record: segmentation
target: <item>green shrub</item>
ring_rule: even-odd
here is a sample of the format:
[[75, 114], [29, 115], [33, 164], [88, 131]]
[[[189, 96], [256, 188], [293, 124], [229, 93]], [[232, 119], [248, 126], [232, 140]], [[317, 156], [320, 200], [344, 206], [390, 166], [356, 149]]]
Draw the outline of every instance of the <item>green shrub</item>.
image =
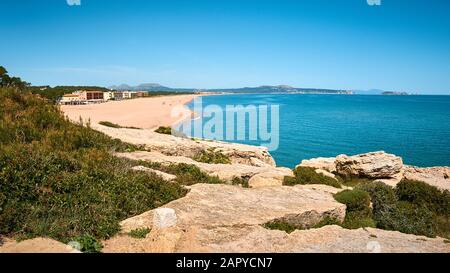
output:
[[312, 227], [315, 228], [320, 228], [329, 225], [339, 225], [343, 224], [337, 219], [332, 217], [327, 216], [318, 223]]
[[102, 244], [93, 237], [89, 235], [84, 235], [75, 238], [72, 240], [79, 244], [80, 248], [79, 250], [84, 253], [100, 253], [103, 247]]
[[153, 169], [157, 170], [177, 176], [175, 181], [180, 184], [188, 186], [199, 183], [212, 184], [227, 184], [227, 182], [221, 179], [216, 176], [211, 176], [200, 170], [197, 166], [190, 164], [183, 163], [177, 164], [164, 165], [159, 163], [144, 161], [135, 161], [133, 165], [136, 166], [144, 166]]
[[347, 207], [347, 211], [365, 211], [370, 208], [370, 196], [367, 192], [360, 190], [357, 189], [353, 190], [345, 190], [338, 193], [334, 195], [334, 197], [337, 201], [346, 205]]
[[82, 124], [74, 124], [65, 119], [57, 107], [38, 96], [12, 89], [0, 88], [0, 233], [24, 238], [41, 237], [48, 237], [68, 243], [73, 238], [88, 234], [97, 239], [107, 239], [119, 231], [119, 222], [130, 217], [160, 206], [185, 195], [186, 191], [180, 185], [167, 183], [154, 175], [129, 171], [133, 163], [129, 160], [116, 158], [110, 152], [134, 151], [137, 147], [109, 137]]
[[100, 121], [99, 124], [105, 126], [114, 128], [118, 128], [135, 129], [139, 129], [141, 128], [133, 127], [129, 127], [123, 126], [107, 121]]
[[426, 206], [430, 210], [435, 213], [439, 215], [445, 215], [450, 216], [450, 195], [449, 191], [442, 191], [435, 187], [420, 181], [408, 180], [403, 180], [395, 187], [395, 192], [399, 200], [403, 201], [407, 201], [414, 204], [418, 206]]
[[370, 207], [370, 196], [367, 192], [360, 190], [357, 189], [353, 190], [346, 190], [338, 193], [333, 196], [337, 201], [346, 205], [346, 215], [344, 221], [342, 224], [343, 228], [355, 229], [363, 227], [375, 227], [375, 223], [372, 218], [372, 211]]
[[[395, 189], [380, 182], [360, 186], [359, 189], [367, 191], [370, 194], [373, 205], [373, 217], [376, 223], [377, 228], [400, 231], [401, 232], [432, 237], [436, 235], [445, 236], [449, 229], [446, 228], [446, 222], [444, 217], [439, 221], [437, 215], [428, 207], [434, 207], [429, 205], [425, 197], [420, 203], [417, 198], [411, 196], [417, 196], [417, 192], [421, 193], [424, 186], [420, 183], [412, 183], [407, 185], [399, 183], [401, 190]], [[411, 197], [407, 202], [405, 196]], [[414, 190], [417, 185], [418, 191]], [[400, 196], [404, 200], [399, 200]]]
[[161, 126], [154, 131], [161, 134], [166, 134], [171, 135], [172, 133], [172, 129], [171, 127], [167, 127]]
[[336, 180], [330, 177], [324, 176], [326, 175], [316, 173], [315, 169], [310, 167], [297, 167], [294, 171], [295, 177], [290, 177], [288, 176], [284, 178], [283, 185], [290, 186], [301, 184], [323, 184], [338, 188], [341, 188], [341, 184]]
[[200, 162], [212, 164], [231, 164], [231, 160], [225, 155], [219, 151], [216, 151], [212, 148], [206, 151], [202, 151], [199, 155], [193, 157], [194, 160]]
[[273, 221], [266, 223], [263, 226], [264, 228], [272, 230], [279, 230], [284, 231], [287, 233], [291, 233], [297, 229], [297, 227], [288, 223], [288, 222], [281, 220], [273, 220]]
[[381, 182], [374, 182], [357, 186], [356, 188], [368, 192], [371, 198], [373, 211], [373, 218], [376, 223], [378, 228], [386, 229], [386, 227], [392, 226], [389, 215], [393, 213], [396, 207], [398, 200], [392, 187], [389, 186]]
[[372, 183], [374, 181], [371, 179], [362, 177], [354, 176], [344, 176], [336, 175], [337, 180], [343, 184], [344, 185], [350, 187], [355, 187], [359, 185], [363, 185], [368, 183]]
[[138, 229], [135, 229], [129, 232], [128, 234], [132, 237], [138, 239], [142, 239], [146, 237], [148, 233], [150, 233], [151, 230], [148, 228], [142, 228]]
[[341, 225], [343, 228], [352, 229], [356, 229], [364, 227], [376, 227], [376, 224], [371, 215], [372, 214], [367, 211], [347, 211], [346, 214], [344, 221]]
[[244, 188], [249, 188], [249, 179], [242, 178], [238, 177], [233, 177], [232, 181], [232, 185], [240, 185]]
[[199, 183], [214, 184], [225, 184], [226, 182], [220, 179], [216, 176], [210, 176], [200, 170], [197, 166], [183, 163], [179, 164], [172, 164], [163, 170], [169, 170], [166, 172], [177, 175], [176, 181], [183, 185], [191, 185]]
[[434, 214], [429, 210], [425, 207], [420, 207], [405, 201], [399, 201], [396, 206], [392, 213], [385, 215], [386, 218], [384, 222], [389, 224], [384, 227], [384, 229], [400, 231], [400, 232], [419, 235], [424, 235], [430, 237], [436, 236], [436, 232], [437, 228]]

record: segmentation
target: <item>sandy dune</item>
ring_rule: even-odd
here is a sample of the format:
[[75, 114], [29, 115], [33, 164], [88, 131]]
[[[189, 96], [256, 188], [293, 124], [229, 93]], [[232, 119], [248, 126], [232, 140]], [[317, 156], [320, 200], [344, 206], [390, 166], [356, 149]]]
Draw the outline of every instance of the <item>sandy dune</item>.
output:
[[[129, 126], [141, 128], [152, 129], [159, 126], [169, 126], [177, 122], [190, 116], [192, 113], [187, 107], [181, 108], [199, 95], [174, 95], [172, 96], [165, 96], [118, 101], [112, 101], [100, 104], [82, 105], [62, 105], [61, 109], [72, 121], [77, 121], [81, 118], [85, 121], [90, 120], [91, 123], [97, 123], [101, 121], [109, 121], [124, 126]], [[172, 115], [173, 109], [177, 109], [177, 115]]]

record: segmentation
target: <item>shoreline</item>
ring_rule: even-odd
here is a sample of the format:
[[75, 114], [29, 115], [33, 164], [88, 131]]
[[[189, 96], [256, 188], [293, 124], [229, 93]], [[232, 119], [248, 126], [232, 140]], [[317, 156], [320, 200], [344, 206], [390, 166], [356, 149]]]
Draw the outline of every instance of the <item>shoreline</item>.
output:
[[[121, 126], [134, 127], [145, 129], [155, 129], [161, 126], [170, 126], [180, 122], [192, 116], [195, 113], [186, 106], [188, 104], [197, 97], [204, 95], [200, 94], [184, 94], [182, 95], [175, 95], [141, 98], [127, 100], [106, 102], [106, 103], [86, 105], [61, 105], [60, 110], [72, 121], [77, 122], [81, 119], [84, 121], [90, 121], [90, 123], [98, 123], [102, 121], [108, 121], [117, 124]], [[172, 115], [175, 110], [177, 115]]]

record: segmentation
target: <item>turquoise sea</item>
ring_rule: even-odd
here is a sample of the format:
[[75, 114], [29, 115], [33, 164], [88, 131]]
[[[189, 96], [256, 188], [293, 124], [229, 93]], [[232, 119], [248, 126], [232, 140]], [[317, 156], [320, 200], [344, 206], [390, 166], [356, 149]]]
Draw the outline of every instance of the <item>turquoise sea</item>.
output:
[[[360, 95], [324, 95], [302, 94], [235, 94], [231, 95], [219, 95], [202, 97], [204, 106], [214, 104], [225, 108], [226, 105], [280, 105], [280, 137], [278, 150], [270, 151], [279, 166], [293, 167], [302, 160], [318, 157], [332, 157], [342, 154], [357, 154], [381, 150], [401, 156], [406, 164], [421, 166], [450, 166], [450, 96], [394, 96]], [[254, 141], [244, 140], [239, 142], [248, 144], [259, 145], [261, 141]]]

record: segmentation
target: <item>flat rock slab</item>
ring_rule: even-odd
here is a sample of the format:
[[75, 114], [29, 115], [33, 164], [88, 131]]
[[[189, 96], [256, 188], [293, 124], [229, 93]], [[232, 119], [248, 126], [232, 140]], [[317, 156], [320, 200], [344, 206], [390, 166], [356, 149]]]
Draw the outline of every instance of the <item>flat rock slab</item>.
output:
[[450, 190], [450, 167], [437, 167], [423, 168], [411, 166], [404, 166], [404, 176], [406, 179], [422, 181], [432, 186], [434, 186], [442, 190]]
[[[450, 252], [450, 244], [445, 243], [443, 238], [433, 239], [419, 236], [404, 234], [396, 232], [370, 228], [354, 230], [345, 229], [338, 226], [326, 226], [318, 229], [300, 230], [294, 232], [290, 234], [280, 231], [271, 231], [258, 226], [227, 231], [227, 236], [217, 236], [222, 233], [212, 230], [204, 230], [197, 236], [200, 238], [205, 238], [206, 243], [203, 247], [209, 251], [214, 252], [268, 252], [287, 253], [285, 252], [304, 253], [381, 253], [410, 252], [414, 253], [427, 252]], [[230, 241], [230, 235], [234, 238]]]
[[126, 153], [116, 153], [115, 156], [136, 160], [144, 160], [144, 161], [160, 163], [166, 165], [183, 163], [197, 166], [199, 168], [206, 173], [212, 176], [217, 176], [221, 179], [231, 181], [234, 177], [243, 178], [250, 178], [258, 173], [269, 172], [273, 171], [277, 172], [277, 168], [269, 165], [259, 166], [252, 166], [238, 163], [228, 164], [211, 164], [199, 162], [187, 157], [181, 156], [171, 156], [165, 155], [159, 152], [155, 152], [137, 151], [138, 152]]
[[171, 156], [178, 156], [193, 157], [197, 155], [201, 152], [209, 149], [213, 149], [221, 152], [229, 157], [233, 163], [258, 166], [265, 165], [275, 166], [275, 162], [266, 147], [216, 141], [200, 140], [194, 140], [190, 138], [185, 138], [169, 135], [156, 133], [152, 130], [148, 129], [140, 129], [112, 128], [96, 124], [92, 124], [92, 128], [101, 132], [113, 138], [119, 139], [125, 142], [137, 145], [143, 145], [152, 151], [156, 151]]
[[450, 245], [443, 238], [430, 238], [371, 228], [351, 230], [336, 226], [326, 226], [318, 229], [298, 230], [290, 234], [283, 231], [267, 229], [257, 226], [232, 226], [208, 228], [198, 227], [193, 227], [152, 231], [147, 238], [138, 241], [128, 236], [121, 235], [105, 242], [104, 252], [175, 252], [236, 253], [363, 253], [450, 253]]
[[351, 156], [343, 155], [337, 156], [335, 161], [337, 174], [338, 173], [345, 176], [357, 176], [373, 178], [391, 178], [401, 173], [403, 165], [402, 158], [380, 151], [379, 152], [375, 152]]
[[81, 252], [70, 246], [57, 241], [52, 239], [44, 238], [33, 238], [35, 239], [26, 240], [19, 242], [10, 239], [5, 241], [0, 247], [0, 253], [79, 253]]
[[[308, 227], [316, 224], [326, 217], [330, 217], [342, 220], [345, 216], [345, 205], [335, 201], [330, 191], [324, 190], [327, 186], [317, 188], [305, 187], [301, 185], [292, 187], [276, 187], [249, 189], [229, 185], [197, 184], [190, 187], [190, 192], [184, 197], [166, 204], [164, 208], [174, 209], [177, 217], [177, 227], [182, 228], [196, 226], [213, 228], [215, 227], [260, 225], [276, 219], [282, 219], [292, 224]], [[153, 219], [154, 211], [152, 210], [124, 221], [120, 224], [125, 233], [137, 228], [153, 228]]]

